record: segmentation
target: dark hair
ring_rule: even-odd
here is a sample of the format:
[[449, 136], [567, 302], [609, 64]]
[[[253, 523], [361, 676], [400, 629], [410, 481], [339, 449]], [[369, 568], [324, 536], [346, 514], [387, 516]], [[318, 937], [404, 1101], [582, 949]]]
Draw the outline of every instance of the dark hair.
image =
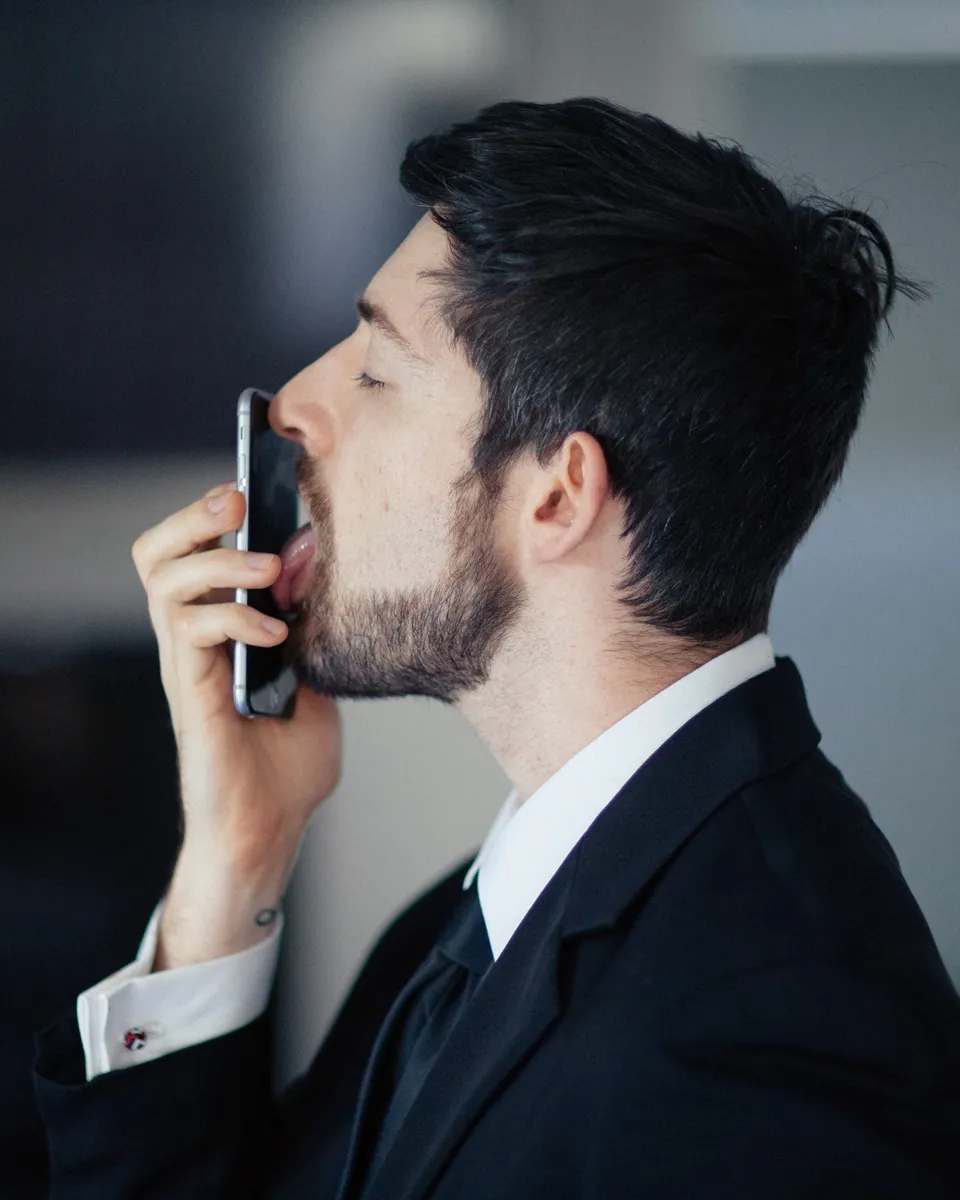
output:
[[613, 495], [626, 506], [622, 537], [630, 537], [629, 570], [617, 584], [620, 602], [646, 624], [703, 645], [735, 642], [765, 629], [776, 580], [841, 474], [861, 409], [879, 330], [897, 290], [918, 299], [925, 289], [895, 274], [889, 242], [869, 214], [813, 196], [789, 200], [737, 145], [679, 131], [659, 119], [593, 97], [553, 103], [501, 102], [484, 109], [473, 119], [410, 143], [401, 166], [400, 183], [414, 199], [426, 205], [451, 240], [449, 266], [440, 272], [440, 316], [484, 383], [485, 403], [472, 454], [472, 471], [496, 500], [517, 457], [532, 450], [543, 467], [573, 431], [583, 430], [595, 437], [605, 453]]

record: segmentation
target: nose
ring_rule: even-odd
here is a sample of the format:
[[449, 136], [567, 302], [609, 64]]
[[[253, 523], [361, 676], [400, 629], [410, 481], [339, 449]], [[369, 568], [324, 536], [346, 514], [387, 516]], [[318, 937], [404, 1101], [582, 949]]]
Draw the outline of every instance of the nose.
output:
[[274, 396], [268, 408], [268, 421], [274, 433], [304, 445], [304, 430], [297, 424], [296, 411], [297, 407], [292, 387], [298, 377], [294, 377], [282, 386]]
[[326, 418], [324, 407], [318, 400], [316, 380], [310, 377], [316, 375], [317, 363], [313, 363], [302, 370], [285, 384], [275, 395], [268, 409], [269, 424], [275, 433], [299, 444], [313, 453], [317, 452], [316, 444], [320, 428], [324, 425]]

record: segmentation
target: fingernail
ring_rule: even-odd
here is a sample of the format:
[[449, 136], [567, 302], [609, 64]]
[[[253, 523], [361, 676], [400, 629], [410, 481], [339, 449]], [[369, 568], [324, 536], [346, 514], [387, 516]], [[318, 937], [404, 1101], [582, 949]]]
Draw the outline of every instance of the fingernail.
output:
[[245, 557], [246, 564], [255, 569], [263, 569], [273, 564], [275, 555], [264, 553], [248, 552]]
[[207, 501], [208, 510], [213, 513], [219, 513], [224, 509], [235, 489], [230, 489], [221, 494], [215, 496]]
[[287, 627], [283, 621], [264, 616], [261, 618], [264, 629], [271, 634], [276, 635], [286, 631]]

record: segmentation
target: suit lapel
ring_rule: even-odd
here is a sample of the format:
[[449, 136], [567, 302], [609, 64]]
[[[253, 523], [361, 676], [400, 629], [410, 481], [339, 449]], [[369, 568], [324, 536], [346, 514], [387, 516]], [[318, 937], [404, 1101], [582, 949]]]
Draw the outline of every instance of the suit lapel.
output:
[[598, 817], [533, 906], [500, 957], [485, 976], [462, 1020], [453, 1031], [376, 1176], [368, 1181], [365, 1200], [420, 1200], [505, 1080], [538, 1049], [562, 1014], [559, 969], [564, 943], [613, 926], [625, 909], [678, 849], [727, 797], [755, 780], [779, 770], [815, 749], [821, 737], [809, 714], [800, 676], [790, 658], [778, 658], [776, 667], [740, 685], [695, 716], [646, 761]]

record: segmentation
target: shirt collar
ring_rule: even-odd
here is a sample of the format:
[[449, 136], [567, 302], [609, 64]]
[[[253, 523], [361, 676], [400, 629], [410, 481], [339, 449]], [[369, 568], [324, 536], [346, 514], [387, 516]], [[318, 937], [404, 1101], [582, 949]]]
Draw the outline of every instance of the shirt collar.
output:
[[573, 756], [521, 805], [515, 788], [507, 796], [462, 884], [466, 890], [476, 877], [480, 904], [494, 959], [498, 957], [544, 888], [593, 822], [639, 768], [672, 735], [701, 710], [748, 679], [776, 666], [770, 637], [761, 633], [704, 663], [628, 713]]

